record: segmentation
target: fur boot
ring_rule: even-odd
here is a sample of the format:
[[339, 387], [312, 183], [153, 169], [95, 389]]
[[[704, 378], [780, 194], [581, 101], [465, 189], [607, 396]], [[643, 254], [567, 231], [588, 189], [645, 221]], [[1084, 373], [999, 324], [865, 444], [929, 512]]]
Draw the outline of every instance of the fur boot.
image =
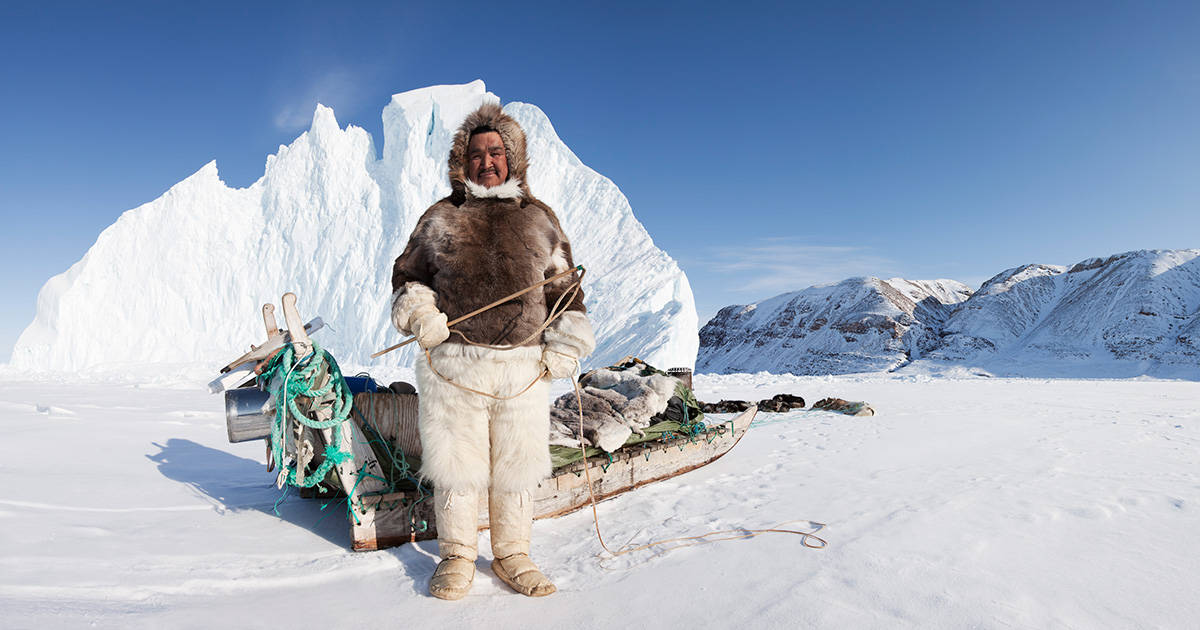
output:
[[554, 585], [529, 558], [533, 511], [532, 501], [526, 492], [502, 492], [494, 489], [489, 496], [489, 514], [493, 555], [492, 570], [503, 581], [516, 591], [527, 596], [536, 597], [548, 595], [556, 591]]
[[439, 555], [442, 559], [429, 582], [430, 593], [437, 598], [449, 600], [461, 599], [469, 591], [474, 575], [474, 562], [477, 557], [478, 541], [478, 494], [474, 492], [452, 492], [435, 488], [433, 499], [435, 503], [435, 517], [437, 522]]

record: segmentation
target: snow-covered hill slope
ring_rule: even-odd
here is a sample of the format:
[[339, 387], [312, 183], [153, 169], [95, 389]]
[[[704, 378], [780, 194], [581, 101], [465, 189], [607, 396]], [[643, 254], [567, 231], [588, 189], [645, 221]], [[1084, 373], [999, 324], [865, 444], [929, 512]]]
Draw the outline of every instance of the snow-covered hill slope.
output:
[[839, 373], [893, 369], [921, 360], [917, 367], [936, 369], [957, 366], [1011, 375], [1062, 376], [1132, 376], [1140, 374], [1189, 378], [1200, 374], [1200, 250], [1145, 250], [1086, 260], [1069, 267], [1033, 264], [1006, 270], [986, 282], [974, 294], [955, 281], [911, 282], [901, 280], [851, 279], [838, 284], [782, 295], [755, 305], [726, 307], [702, 329], [698, 370], [714, 372], [790, 372], [800, 374]]
[[[311, 129], [267, 159], [264, 176], [246, 189], [231, 189], [219, 179], [216, 164], [211, 162], [155, 200], [123, 214], [69, 270], [49, 280], [39, 295], [37, 316], [14, 346], [12, 364], [19, 368], [103, 372], [133, 364], [223, 364], [263, 337], [260, 307], [289, 291], [297, 292], [303, 316], [321, 315], [331, 326], [316, 337], [345, 364], [370, 365], [369, 354], [400, 340], [388, 319], [391, 265], [423, 210], [449, 192], [446, 162], [452, 135], [467, 113], [485, 102], [499, 102], [479, 80], [468, 84], [425, 88], [395, 95], [384, 111], [384, 147], [378, 159], [371, 136], [359, 127], [340, 128], [331, 109], [318, 105]], [[589, 269], [584, 289], [600, 346], [587, 363], [608, 364], [630, 353], [662, 366], [692, 366], [697, 348], [697, 316], [688, 279], [671, 258], [656, 248], [617, 186], [582, 163], [558, 137], [546, 115], [533, 104], [509, 103], [504, 109], [525, 127], [531, 159], [530, 184], [534, 194], [554, 208], [573, 245], [576, 261]], [[410, 349], [383, 356], [376, 364], [407, 365], [412, 355]]]
[[1058, 298], [1054, 277], [1064, 272], [1067, 267], [1032, 264], [1007, 270], [986, 281], [975, 295], [954, 312], [944, 330], [956, 330], [957, 334], [947, 334], [935, 352], [938, 357], [950, 359], [965, 359], [973, 357], [981, 351], [993, 351], [999, 346], [1006, 346], [1022, 336], [1030, 326], [1040, 320], [1043, 310]]
[[1032, 264], [1004, 272], [987, 282], [945, 323], [941, 347], [930, 353], [930, 358], [998, 366], [1008, 371], [1028, 363], [1124, 363], [1142, 373], [1169, 375], [1181, 368], [1200, 366], [1200, 341], [1195, 334], [1200, 316], [1200, 250], [1144, 250], [1085, 260], [1068, 268]]
[[937, 341], [936, 329], [950, 314], [952, 306], [970, 295], [969, 287], [952, 280], [910, 281], [902, 279], [852, 278], [833, 285], [819, 286], [777, 296], [761, 303], [724, 307], [700, 332], [701, 352], [697, 362], [697, 371], [720, 373], [766, 371], [805, 374], [862, 372], [891, 369], [908, 361], [911, 356], [932, 347]]

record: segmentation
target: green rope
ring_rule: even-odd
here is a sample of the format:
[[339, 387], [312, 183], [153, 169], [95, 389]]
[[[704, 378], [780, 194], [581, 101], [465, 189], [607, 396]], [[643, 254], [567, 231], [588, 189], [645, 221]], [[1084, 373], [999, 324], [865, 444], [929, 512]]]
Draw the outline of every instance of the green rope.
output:
[[[353, 459], [347, 439], [342, 434], [340, 426], [350, 413], [353, 400], [340, 369], [332, 355], [320, 348], [314, 341], [309, 355], [296, 360], [294, 348], [290, 343], [278, 353], [261, 375], [262, 382], [270, 383], [282, 373], [282, 382], [273, 393], [276, 401], [276, 415], [270, 432], [274, 459], [286, 472], [285, 480], [288, 485], [309, 488], [321, 483], [334, 467]], [[285, 452], [286, 432], [292, 429], [294, 422], [316, 430], [332, 428], [333, 440], [323, 451], [324, 461], [310, 474], [305, 475], [303, 481], [298, 481], [296, 460], [289, 461]], [[326, 421], [319, 421], [309, 418], [296, 404], [296, 398], [302, 396], [315, 400], [327, 397], [332, 392], [332, 417]], [[326, 373], [329, 378], [324, 385], [318, 382]]]
[[[424, 519], [417, 523], [415, 515], [419, 505], [432, 497], [432, 491], [424, 485], [414, 471], [414, 467], [408, 460], [403, 450], [398, 444], [394, 444], [383, 438], [375, 420], [373, 406], [369, 406], [371, 410], [370, 417], [364, 418], [360, 411], [354, 410], [369, 445], [379, 458], [387, 462], [387, 468], [380, 467], [385, 476], [389, 494], [396, 492], [401, 482], [408, 482], [416, 489], [417, 498], [408, 505], [409, 522], [417, 526], [417, 531], [423, 533], [428, 530], [428, 523]], [[377, 504], [376, 509], [383, 506]], [[395, 508], [392, 504], [388, 509]]]
[[[265, 383], [279, 382], [273, 393], [277, 402], [275, 418], [271, 430], [271, 442], [274, 460], [287, 472], [284, 476], [287, 485], [306, 488], [318, 487], [335, 467], [354, 459], [348, 436], [343, 435], [342, 424], [353, 411], [353, 396], [334, 357], [314, 343], [312, 353], [297, 359], [294, 347], [290, 344], [278, 353], [259, 378]], [[382, 493], [395, 493], [400, 482], [410, 482], [416, 489], [418, 498], [408, 506], [410, 521], [418, 526], [420, 532], [428, 531], [428, 523], [422, 520], [418, 525], [414, 516], [418, 505], [432, 497], [432, 492], [422, 483], [402, 450], [383, 439], [373, 418], [366, 419], [357, 414], [367, 442], [382, 462], [388, 462], [383, 477], [366, 472], [366, 464], [357, 472], [354, 485], [345, 501], [348, 516], [356, 522], [360, 522], [355, 511], [354, 495], [365, 476], [381, 481], [388, 487]], [[316, 430], [331, 429], [333, 440], [323, 450], [324, 462], [298, 482], [297, 461], [285, 452], [287, 434], [298, 424]], [[297, 403], [298, 397], [306, 397], [319, 405], [331, 405], [332, 416], [326, 421], [315, 420], [303, 412]], [[360, 496], [358, 508], [366, 508]], [[280, 501], [287, 495], [286, 486]], [[322, 384], [325, 374], [330, 378]], [[328, 502], [320, 510], [325, 511]]]
[[682, 407], [683, 413], [683, 421], [681, 422], [679, 431], [690, 438], [705, 432], [707, 428], [706, 424], [700, 419], [704, 417], [702, 414], [693, 419], [689, 417], [688, 406], [686, 400]]

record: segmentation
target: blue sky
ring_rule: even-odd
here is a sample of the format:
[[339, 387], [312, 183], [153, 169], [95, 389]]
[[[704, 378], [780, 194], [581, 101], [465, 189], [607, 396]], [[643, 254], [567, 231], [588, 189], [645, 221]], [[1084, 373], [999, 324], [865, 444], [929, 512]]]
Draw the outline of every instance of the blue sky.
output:
[[975, 285], [1005, 268], [1032, 262], [1063, 264], [1133, 249], [1200, 247], [1200, 3], [891, 2], [598, 4], [566, 3], [44, 3], [0, 6], [0, 290], [0, 362], [33, 316], [37, 291], [48, 278], [67, 269], [123, 211], [149, 201], [214, 158], [228, 185], [247, 186], [261, 175], [266, 156], [306, 129], [317, 101], [333, 107], [341, 124], [362, 126], [381, 140], [380, 112], [391, 94], [428, 85], [481, 79], [504, 100], [538, 104], [580, 159], [618, 184], [657, 244], [678, 260], [693, 284], [702, 321], [724, 305], [757, 301], [781, 292], [858, 275], [954, 278]]

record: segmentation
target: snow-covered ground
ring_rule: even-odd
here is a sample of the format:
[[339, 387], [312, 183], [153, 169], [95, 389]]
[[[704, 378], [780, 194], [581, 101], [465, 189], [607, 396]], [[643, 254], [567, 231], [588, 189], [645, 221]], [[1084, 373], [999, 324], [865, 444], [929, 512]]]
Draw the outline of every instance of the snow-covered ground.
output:
[[742, 375], [696, 377], [700, 398], [760, 398], [782, 392], [870, 401], [880, 415], [858, 419], [814, 411], [765, 416], [727, 457], [696, 471], [599, 505], [601, 528], [612, 546], [735, 527], [767, 527], [794, 520], [825, 523], [826, 550], [806, 549], [799, 536], [779, 535], [601, 560], [589, 511], [535, 524], [535, 557], [560, 588], [546, 600], [513, 595], [490, 571], [485, 533], [474, 591], [461, 602], [438, 601], [425, 594], [436, 551], [433, 541], [372, 553], [351, 553], [345, 516], [334, 506], [288, 496], [272, 511], [279, 494], [265, 468], [261, 442], [227, 444], [220, 400], [193, 384], [146, 387], [0, 379], [0, 425], [5, 437], [0, 472], [0, 626], [7, 628], [89, 627], [431, 627], [646, 627], [867, 628], [1082, 628], [1195, 627], [1200, 610], [1200, 382], [1144, 380], [1044, 380], [861, 376], [805, 377]]

